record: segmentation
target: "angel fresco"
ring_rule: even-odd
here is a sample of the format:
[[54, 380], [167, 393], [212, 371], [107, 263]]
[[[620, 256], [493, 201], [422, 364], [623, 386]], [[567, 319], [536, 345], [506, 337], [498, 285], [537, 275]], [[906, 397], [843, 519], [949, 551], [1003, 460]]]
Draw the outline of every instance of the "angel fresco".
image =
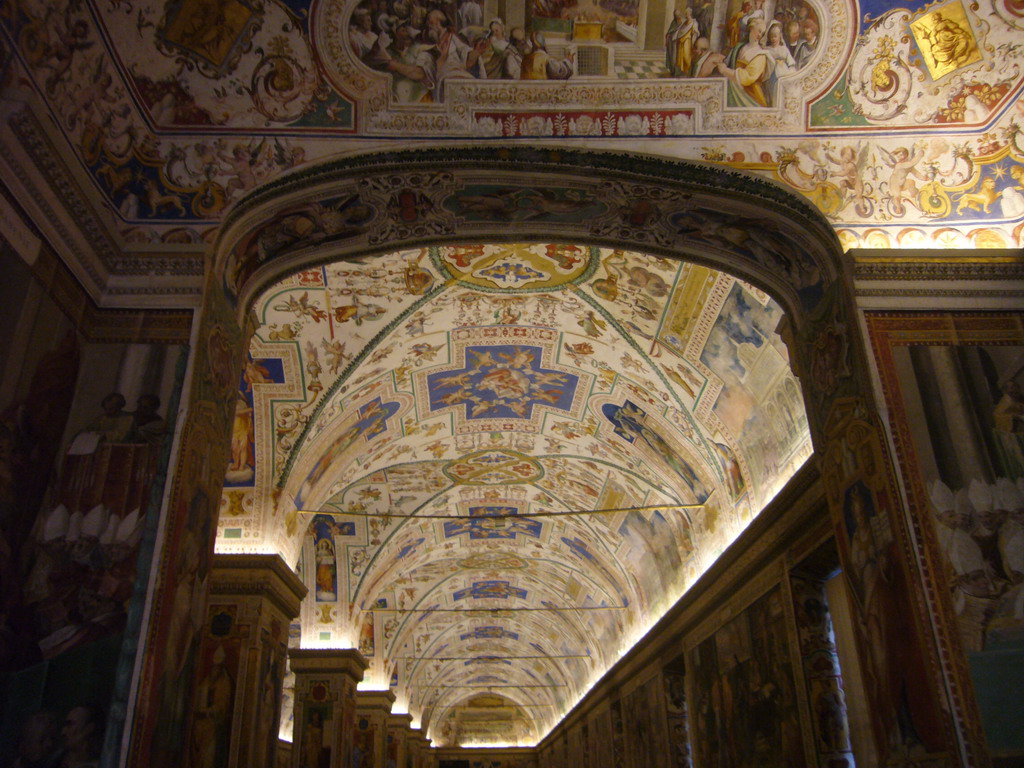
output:
[[52, 19], [52, 37], [44, 38], [41, 43], [41, 51], [36, 53], [42, 66], [50, 70], [45, 83], [46, 92], [51, 95], [56, 93], [58, 84], [64, 81], [71, 71], [78, 53], [86, 50], [94, 45], [94, 41], [89, 40], [90, 29], [88, 23], [83, 19], [75, 19], [73, 14], [81, 9], [80, 4], [71, 2], [66, 5], [62, 20], [55, 14], [46, 16]]

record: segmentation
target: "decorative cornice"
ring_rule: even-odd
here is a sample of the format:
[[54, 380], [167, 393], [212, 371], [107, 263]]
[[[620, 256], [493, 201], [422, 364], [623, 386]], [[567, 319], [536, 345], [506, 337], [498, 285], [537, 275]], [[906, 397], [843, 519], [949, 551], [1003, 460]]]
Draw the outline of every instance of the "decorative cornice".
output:
[[[31, 110], [25, 109], [11, 116], [8, 122], [9, 127], [28, 157], [45, 180], [55, 199], [59, 200], [101, 262], [108, 265], [119, 254], [119, 250], [106, 233], [94, 214], [94, 209], [84, 202], [80, 187], [71, 179], [65, 166], [57, 161], [58, 155], [54, 147], [46, 141], [44, 130]], [[101, 287], [105, 281], [88, 256], [73, 246], [74, 239], [57, 214], [40, 194], [35, 194], [35, 201], [44, 211], [67, 245], [73, 249], [81, 264]]]
[[901, 251], [879, 254], [868, 251], [851, 251], [849, 255], [852, 261], [854, 279], [860, 281], [899, 280], [903, 281], [998, 280], [1024, 280], [1024, 250], [1020, 249], [974, 251], [968, 256], [951, 255], [948, 251]]
[[[75, 180], [53, 145], [47, 140], [45, 131], [33, 112], [26, 108], [10, 116], [6, 122], [11, 134], [24, 154], [19, 157], [8, 144], [0, 144], [0, 156], [26, 190], [67, 253], [82, 269], [90, 282], [104, 295], [110, 293], [109, 280], [121, 276], [175, 278], [201, 278], [204, 271], [204, 257], [195, 253], [169, 255], [166, 250], [151, 254], [136, 252], [126, 253], [97, 215], [95, 207], [89, 202], [91, 195]], [[199, 287], [196, 279], [193, 285], [168, 288], [149, 286], [135, 290], [120, 288], [121, 293], [144, 295], [199, 295]], [[39, 176], [31, 179], [23, 161], [27, 158]], [[40, 189], [36, 182], [42, 179], [47, 189]], [[50, 202], [54, 200], [60, 201], [56, 210]]]
[[396, 698], [395, 692], [389, 690], [357, 690], [356, 695], [356, 704], [357, 710], [362, 711], [384, 710], [389, 715]]
[[183, 254], [179, 256], [154, 255], [150, 256], [135, 254], [130, 256], [124, 256], [113, 258], [108, 265], [113, 274], [129, 276], [143, 276], [158, 275], [199, 277], [203, 276], [204, 260], [201, 255], [189, 255]]
[[975, 289], [950, 289], [893, 287], [887, 288], [857, 289], [856, 294], [860, 297], [917, 297], [924, 298], [931, 297], [954, 298], [1011, 298], [1024, 297], [1024, 290], [1002, 289], [985, 290], [981, 288]]
[[290, 619], [298, 616], [301, 603], [308, 590], [296, 574], [279, 555], [247, 554], [238, 555], [216, 554], [213, 559], [210, 581], [210, 594], [224, 596], [234, 595], [259, 596], [269, 600]]
[[[45, 242], [39, 250], [36, 260], [29, 268], [33, 276], [47, 294], [89, 342], [108, 343], [189, 344], [193, 319], [192, 309], [121, 309], [99, 308], [63, 262]], [[0, 233], [0, 252], [13, 259], [19, 258], [13, 246]]]
[[289, 650], [290, 667], [293, 672], [305, 674], [344, 674], [357, 682], [362, 680], [364, 672], [368, 665], [366, 659], [355, 649], [328, 649], [294, 648]]

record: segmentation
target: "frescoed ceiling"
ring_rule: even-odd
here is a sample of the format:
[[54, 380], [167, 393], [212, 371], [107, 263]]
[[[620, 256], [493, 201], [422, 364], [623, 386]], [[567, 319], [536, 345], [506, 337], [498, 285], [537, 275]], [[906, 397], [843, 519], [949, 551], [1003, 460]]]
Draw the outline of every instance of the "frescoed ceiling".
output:
[[[240, 388], [217, 539], [221, 552], [279, 552], [300, 566], [311, 589], [298, 629], [303, 645], [358, 646], [371, 661], [367, 685], [391, 688], [438, 742], [533, 742], [548, 730], [725, 548], [810, 454], [806, 416], [778, 329], [783, 312], [764, 292], [707, 267], [553, 240], [550, 244], [433, 246], [306, 269], [263, 291], [252, 310], [259, 323]], [[1019, 0], [749, 0], [535, 0], [6, 0], [0, 7], [0, 180], [100, 303], [195, 303], [208, 253], [235, 205], [284, 177], [302, 181], [319, 166], [372, 152], [375, 159], [412, 146], [434, 150], [532, 148], [611, 150], [726, 166], [771, 180], [814, 203], [847, 248], [1018, 248], [1024, 245], [1024, 11]], [[618, 216], [639, 231], [657, 217], [697, 241], [754, 244], [755, 236], [673, 196], [618, 211], [589, 207], [593, 192], [503, 183], [502, 175], [451, 191], [448, 218], [506, 225], [510, 235], [563, 220]], [[419, 225], [433, 203], [407, 178], [376, 207], [365, 202], [375, 190], [356, 187], [300, 211], [281, 207], [239, 247], [227, 283], [279, 256], [327, 248], [356, 232]]]
[[1020, 131], [1024, 16], [1017, 0], [882, 3], [876, 0], [755, 0], [747, 13], [739, 0], [707, 0], [666, 4], [658, 0], [481, 0], [112, 0], [10, 0], [0, 15], [4, 175], [44, 219], [76, 219], [80, 237], [55, 225], [53, 237], [94, 264], [88, 270], [99, 285], [106, 276], [175, 276], [195, 287], [202, 253], [231, 203], [270, 180], [328, 158], [408, 144], [503, 140], [620, 149], [731, 166], [770, 178], [811, 199], [832, 222], [846, 247], [899, 248], [1020, 247], [1024, 217], [1024, 140]]
[[295, 274], [263, 292], [254, 308], [259, 323], [238, 395], [231, 464], [222, 500], [217, 547], [222, 552], [273, 551], [299, 564], [309, 590], [298, 630], [303, 646], [358, 647], [371, 662], [365, 685], [392, 689], [437, 743], [534, 743], [673, 604], [811, 454], [802, 396], [777, 332], [784, 313], [764, 291], [705, 267], [627, 252], [565, 244], [504, 244], [420, 248], [370, 259], [334, 263]]

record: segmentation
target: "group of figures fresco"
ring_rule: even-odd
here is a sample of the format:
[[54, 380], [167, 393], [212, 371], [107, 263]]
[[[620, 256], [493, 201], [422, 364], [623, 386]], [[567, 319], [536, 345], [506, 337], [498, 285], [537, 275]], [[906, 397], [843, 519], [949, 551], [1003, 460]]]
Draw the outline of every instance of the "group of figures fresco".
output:
[[806, 765], [801, 735], [781, 590], [776, 587], [696, 647], [693, 652], [694, 701], [690, 704], [694, 719], [695, 750], [699, 765], [730, 768], [749, 765], [795, 767]]
[[[520, 25], [507, 29], [502, 18], [485, 19], [481, 0], [364, 0], [351, 15], [348, 37], [354, 54], [367, 66], [392, 75], [392, 94], [397, 103], [431, 103], [444, 101], [444, 83], [450, 79], [507, 80], [564, 80], [574, 75], [574, 53], [570, 50], [561, 58], [548, 54], [545, 33]], [[706, 1], [676, 11], [665, 35], [667, 77], [726, 77], [729, 107], [772, 107], [778, 79], [804, 67], [817, 49], [819, 26], [816, 10], [803, 0], [771, 3], [771, 15], [764, 0], [746, 0], [741, 4]], [[531, 19], [597, 23], [601, 28], [601, 39], [615, 39], [616, 21], [637, 24], [636, 12], [624, 16], [608, 8], [603, 4], [535, 3]]]
[[817, 49], [819, 37], [819, 21], [814, 7], [803, 1], [772, 3], [774, 7], [770, 16], [764, 0], [744, 0], [739, 8], [704, 0], [674, 11], [673, 19], [665, 35], [666, 67], [670, 76], [699, 78], [721, 76], [728, 79], [727, 104], [733, 107], [767, 107], [774, 106], [778, 80], [806, 66]]
[[393, 97], [398, 104], [443, 102], [445, 82], [454, 79], [563, 80], [573, 75], [573, 57], [571, 53], [564, 58], [554, 58], [547, 52], [544, 34], [518, 26], [508, 29], [501, 19], [485, 19], [481, 0], [364, 0], [352, 14], [348, 36], [354, 53], [368, 67], [391, 74]]
[[[958, 623], [965, 648], [972, 652], [1003, 647], [1020, 647], [1024, 641], [1024, 627], [1017, 607], [1024, 584], [1024, 397], [1020, 394], [1024, 371], [1020, 366], [1022, 347], [998, 348], [974, 347], [955, 351], [956, 363], [973, 384], [968, 384], [971, 399], [989, 404], [983, 413], [981, 455], [970, 456], [969, 451], [939, 451], [942, 441], [953, 438], [948, 410], [955, 408], [955, 397], [947, 392], [938, 399], [922, 400], [932, 449], [937, 451], [935, 473], [925, 472], [938, 545], [949, 568]], [[916, 368], [927, 371], [929, 363], [923, 350], [935, 350], [927, 347], [909, 350]], [[979, 466], [987, 469], [992, 474], [974, 475]], [[971, 457], [983, 463], [970, 466]], [[937, 357], [950, 350], [939, 349]], [[921, 382], [922, 389], [931, 385]]]
[[[8, 700], [0, 725], [0, 741], [6, 745], [0, 764], [23, 767], [94, 765], [102, 745], [121, 641], [135, 590], [141, 539], [154, 514], [150, 504], [167, 427], [160, 398], [114, 366], [105, 371], [88, 367], [99, 355], [120, 359], [129, 345], [87, 342], [52, 299], [44, 294], [27, 312], [35, 322], [19, 324], [25, 364], [0, 407], [0, 562], [0, 673], [5, 687], [34, 705], [15, 706]], [[8, 252], [2, 255], [3, 303], [17, 311], [25, 308], [29, 276], [24, 265]], [[149, 371], [165, 381], [176, 354], [140, 343], [135, 349], [163, 362]], [[95, 401], [89, 386], [131, 386], [132, 411], [123, 394], [113, 391]]]

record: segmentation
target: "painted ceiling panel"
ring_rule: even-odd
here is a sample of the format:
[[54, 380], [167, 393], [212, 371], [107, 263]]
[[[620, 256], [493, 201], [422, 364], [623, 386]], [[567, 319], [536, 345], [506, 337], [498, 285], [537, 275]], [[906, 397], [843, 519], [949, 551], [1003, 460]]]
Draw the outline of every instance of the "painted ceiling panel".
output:
[[767, 294], [729, 276], [697, 265], [615, 250], [564, 244], [510, 244], [426, 247], [299, 272], [265, 291], [254, 308], [259, 322], [239, 391], [233, 462], [227, 473], [218, 551], [279, 551], [301, 567], [310, 588], [300, 619], [302, 644], [359, 648], [370, 662], [365, 685], [391, 688], [437, 741], [467, 743], [496, 740], [493, 721], [472, 715], [480, 688], [505, 698], [506, 741], [531, 742], [541, 737], [704, 571], [810, 454], [810, 442], [800, 389], [777, 331], [784, 314]]
[[[98, 216], [123, 251], [158, 245], [164, 253], [201, 251], [231, 204], [280, 174], [347, 153], [386, 149], [396, 139], [442, 141], [504, 138], [590, 147], [621, 147], [662, 156], [730, 165], [772, 178], [813, 201], [833, 222], [846, 247], [1020, 247], [1024, 206], [1024, 142], [1020, 130], [1024, 18], [1013, 0], [884, 3], [847, 0], [757, 0], [745, 14], [739, 0], [705, 0], [673, 16], [659, 0], [456, 4], [399, 0], [124, 0], [11, 0], [0, 20], [6, 115], [29, 103], [37, 119], [11, 118], [10, 136], [29, 147], [43, 129], [76, 172], [86, 175]], [[532, 215], [523, 201], [498, 201], [500, 190], [482, 185], [462, 211], [467, 217], [503, 215], [520, 224]], [[354, 200], [339, 199], [331, 215], [351, 229], [365, 213]], [[416, 206], [415, 188], [396, 207]], [[548, 204], [563, 208], [573, 201], [556, 195]], [[354, 316], [375, 311], [350, 304]]]

